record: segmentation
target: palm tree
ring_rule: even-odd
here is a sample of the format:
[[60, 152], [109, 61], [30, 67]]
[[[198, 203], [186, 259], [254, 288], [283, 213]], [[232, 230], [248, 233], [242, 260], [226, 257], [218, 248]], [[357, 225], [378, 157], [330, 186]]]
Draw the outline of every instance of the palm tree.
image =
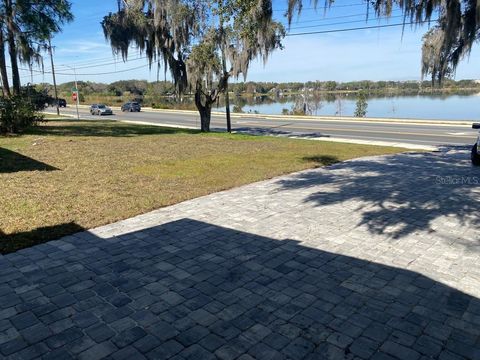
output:
[[[3, 96], [7, 96], [8, 97], [11, 95], [10, 90], [10, 86], [9, 86], [7, 69], [6, 65], [5, 50], [5, 45], [3, 29], [0, 26], [0, 74], [2, 89]], [[3, 19], [0, 15], [0, 22], [4, 23], [3, 22]]]
[[[5, 43], [7, 43], [12, 73], [12, 82], [13, 94], [19, 95], [21, 85], [19, 71], [19, 63], [27, 64], [30, 68], [35, 63], [40, 64], [42, 59], [41, 51], [48, 46], [48, 41], [52, 35], [59, 32], [64, 23], [74, 20], [73, 19], [70, 2], [65, 0], [0, 0], [0, 20], [2, 20], [0, 26], [0, 51], [5, 49]], [[0, 55], [0, 74], [2, 78], [2, 83], [5, 95], [10, 95], [10, 90], [5, 59], [5, 50]]]

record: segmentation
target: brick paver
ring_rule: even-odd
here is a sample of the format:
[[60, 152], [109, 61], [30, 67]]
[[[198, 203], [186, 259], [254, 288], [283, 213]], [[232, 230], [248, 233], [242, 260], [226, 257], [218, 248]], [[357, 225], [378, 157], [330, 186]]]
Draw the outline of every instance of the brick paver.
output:
[[428, 359], [480, 359], [480, 170], [470, 166], [466, 151], [451, 151], [433, 154], [406, 154], [355, 160], [327, 168], [301, 172], [200, 198], [120, 222], [0, 257], [0, 358], [23, 359], [103, 359]]

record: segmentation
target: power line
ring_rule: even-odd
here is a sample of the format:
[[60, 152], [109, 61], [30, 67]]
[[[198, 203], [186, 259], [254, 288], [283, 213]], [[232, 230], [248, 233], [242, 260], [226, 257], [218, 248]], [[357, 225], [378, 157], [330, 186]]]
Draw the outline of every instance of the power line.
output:
[[[83, 65], [94, 64], [98, 62], [99, 61], [105, 61], [112, 60], [112, 56], [108, 57], [94, 58], [91, 59], [79, 61], [75, 61], [69, 62], [69, 64], [74, 65]], [[116, 60], [120, 61], [122, 60], [121, 57], [117, 57], [113, 56], [113, 59], [118, 59]], [[136, 49], [131, 49], [134, 50]]]
[[[331, 17], [325, 17], [318, 19], [295, 21], [294, 24], [312, 23], [313, 22], [325, 21], [337, 19], [349, 18], [361, 16], [365, 17], [366, 20], [367, 18], [367, 14], [365, 13], [360, 13], [356, 14], [346, 15]], [[394, 13], [401, 11], [401, 9], [396, 9], [391, 11]], [[370, 20], [378, 19], [378, 17], [368, 17], [368, 20], [372, 19]]]
[[385, 20], [397, 18], [402, 18], [405, 16], [401, 15], [397, 15], [397, 16], [386, 17], [370, 18], [372, 19], [357, 20], [340, 22], [324, 24], [320, 24], [305, 26], [295, 27], [289, 28], [292, 30], [307, 28], [325, 27], [326, 26], [337, 25], [350, 24], [362, 22], [367, 22], [377, 20]]
[[[150, 65], [149, 64], [145, 64], [145, 65], [127, 69], [108, 72], [94, 73], [78, 73], [75, 75], [80, 76], [89, 76], [102, 75], [106, 75], [120, 73], [126, 72], [143, 68], [144, 68]], [[30, 71], [38, 73], [38, 75], [47, 74], [51, 74], [51, 72], [46, 71], [34, 70], [26, 69], [22, 68], [18, 70], [26, 71]], [[60, 73], [56, 72], [56, 75], [72, 76], [76, 74], [73, 73]], [[10, 68], [12, 67], [8, 66], [6, 66]]]
[[[323, 7], [321, 6], [308, 7], [304, 8], [302, 6], [301, 11], [306, 10], [316, 10], [324, 8], [328, 9], [337, 8], [343, 8], [361, 6], [366, 6], [369, 4], [366, 2], [362, 2], [362, 3], [357, 4], [353, 4], [333, 5], [327, 5]], [[281, 11], [284, 12], [288, 11], [288, 8], [284, 8], [286, 9], [275, 9], [272, 11], [279, 12]]]
[[[72, 66], [79, 66], [93, 65], [99, 63], [97, 62], [114, 61], [123, 61], [120, 59], [118, 59], [114, 57], [105, 57], [103, 58], [92, 59], [88, 60], [75, 62], [76, 61], [68, 61], [67, 59], [67, 63], [71, 65]], [[64, 62], [65, 64], [65, 61], [63, 61]]]
[[[344, 32], [360, 30], [371, 29], [383, 28], [401, 26], [418, 24], [422, 24], [426, 22], [403, 22], [405, 23], [388, 24], [372, 26], [357, 27], [353, 28], [336, 29], [319, 31], [308, 32], [298, 33], [288, 34], [285, 36], [298, 36], [302, 35], [323, 34], [327, 33]], [[435, 20], [430, 21], [433, 22], [437, 20]]]
[[[92, 63], [92, 65], [79, 66], [75, 66], [75, 70], [82, 69], [93, 68], [106, 66], [111, 65], [115, 65], [119, 64], [120, 65], [129, 62], [145, 59], [148, 57], [144, 56], [143, 57], [139, 57], [132, 59], [128, 59], [124, 61], [123, 60], [119, 60], [111, 61], [107, 63]], [[68, 68], [67, 66], [63, 65], [57, 65], [57, 67]], [[51, 69], [49, 68], [44, 71], [50, 71]]]
[[100, 58], [96, 60], [87, 60], [80, 62], [68, 62], [69, 65], [75, 66], [78, 68], [83, 67], [87, 67], [90, 65], [96, 65], [107, 61], [112, 62], [122, 62], [123, 60], [124, 59], [113, 57], [114, 56], [110, 57]]
[[[122, 70], [108, 72], [94, 73], [77, 73], [78, 76], [87, 76], [102, 75], [106, 75], [120, 73], [131, 71], [147, 67], [149, 66], [149, 64], [145, 64], [145, 65], [140, 66]], [[70, 76], [75, 74], [57, 73], [60, 75], [65, 75]]]

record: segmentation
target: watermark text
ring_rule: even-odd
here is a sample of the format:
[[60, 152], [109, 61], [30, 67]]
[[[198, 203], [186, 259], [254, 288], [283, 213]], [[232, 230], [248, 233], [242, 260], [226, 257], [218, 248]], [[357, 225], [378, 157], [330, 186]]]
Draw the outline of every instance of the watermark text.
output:
[[476, 176], [463, 176], [454, 175], [450, 176], [436, 176], [435, 179], [435, 183], [437, 184], [448, 185], [480, 185], [480, 177]]

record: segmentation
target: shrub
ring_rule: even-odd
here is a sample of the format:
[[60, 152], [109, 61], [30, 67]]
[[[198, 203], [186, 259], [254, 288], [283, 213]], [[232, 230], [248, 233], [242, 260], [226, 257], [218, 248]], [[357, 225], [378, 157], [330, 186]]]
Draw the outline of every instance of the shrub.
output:
[[32, 87], [22, 88], [20, 95], [8, 97], [0, 97], [0, 133], [18, 133], [31, 126], [36, 124], [44, 118], [37, 112], [42, 111], [51, 100], [52, 99], [44, 92], [39, 92]]
[[161, 103], [159, 104], [152, 104], [152, 108], [155, 109], [174, 109], [174, 106], [170, 105], [172, 104]]
[[365, 117], [367, 113], [368, 104], [367, 99], [367, 95], [364, 91], [360, 91], [357, 98], [356, 107], [354, 114], [355, 117]]
[[236, 113], [244, 113], [244, 112], [241, 106], [237, 105], [234, 105], [233, 108], [233, 112]]

